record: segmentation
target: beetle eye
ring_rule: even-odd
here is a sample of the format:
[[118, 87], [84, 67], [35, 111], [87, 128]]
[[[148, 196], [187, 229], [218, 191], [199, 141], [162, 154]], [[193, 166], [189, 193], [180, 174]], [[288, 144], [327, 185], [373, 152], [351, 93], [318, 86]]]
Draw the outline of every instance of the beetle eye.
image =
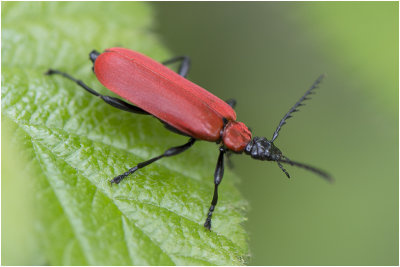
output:
[[257, 148], [255, 147], [254, 147], [251, 152], [251, 155], [252, 157], [256, 157], [258, 154]]

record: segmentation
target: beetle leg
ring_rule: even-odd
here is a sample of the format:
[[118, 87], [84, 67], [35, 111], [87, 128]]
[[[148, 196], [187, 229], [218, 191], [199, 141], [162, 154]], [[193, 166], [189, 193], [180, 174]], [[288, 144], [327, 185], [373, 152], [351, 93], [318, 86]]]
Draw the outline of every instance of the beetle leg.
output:
[[226, 103], [234, 109], [236, 105], [237, 101], [234, 99], [229, 99], [225, 101]]
[[140, 163], [126, 172], [118, 176], [117, 176], [110, 181], [111, 183], [115, 183], [117, 184], [121, 182], [124, 178], [138, 170], [164, 157], [167, 157], [176, 155], [183, 152], [192, 146], [196, 140], [195, 138], [190, 138], [188, 142], [186, 144], [179, 146], [170, 148], [163, 153], [163, 154], [146, 161]]
[[84, 89], [88, 92], [98, 97], [99, 97], [108, 104], [116, 108], [126, 111], [139, 114], [148, 115], [150, 114], [144, 110], [140, 108], [123, 101], [123, 100], [114, 97], [103, 95], [94, 90], [81, 81], [74, 78], [68, 74], [57, 70], [50, 69], [44, 74], [49, 75], [58, 74], [74, 82]]
[[151, 115], [151, 114], [144, 110], [136, 106], [130, 104], [118, 98], [102, 95], [98, 96], [105, 101], [108, 104], [116, 108], [126, 111], [138, 114], [145, 115]]
[[218, 201], [218, 187], [222, 180], [224, 173], [224, 155], [226, 151], [223, 147], [220, 147], [220, 152], [217, 163], [214, 175], [214, 192], [213, 197], [206, 220], [204, 224], [204, 227], [210, 230], [211, 228], [211, 220], [213, 212]]
[[163, 122], [164, 127], [168, 130], [174, 133], [185, 136], [190, 137], [191, 137], [191, 136], [187, 134], [182, 132], [174, 127], [165, 122], [161, 120], [160, 121], [162, 124]]
[[178, 56], [163, 62], [162, 63], [162, 64], [166, 65], [179, 61], [181, 61], [178, 72], [179, 75], [185, 77], [187, 76], [190, 68], [190, 58], [186, 56]]

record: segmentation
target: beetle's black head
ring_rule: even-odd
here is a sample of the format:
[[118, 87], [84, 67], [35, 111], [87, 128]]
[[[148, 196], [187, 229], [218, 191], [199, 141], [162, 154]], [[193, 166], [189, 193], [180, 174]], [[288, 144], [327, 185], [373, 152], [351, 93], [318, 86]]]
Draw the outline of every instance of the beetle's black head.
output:
[[272, 141], [267, 140], [266, 138], [260, 137], [254, 137], [247, 145], [245, 148], [244, 152], [249, 155], [254, 159], [272, 161], [276, 161], [280, 160], [283, 156], [281, 151], [274, 145]]
[[244, 152], [252, 157], [252, 158], [261, 160], [272, 161], [276, 161], [278, 165], [288, 178], [290, 178], [289, 173], [283, 167], [281, 163], [282, 162], [293, 164], [290, 160], [283, 156], [281, 151], [275, 146], [272, 140], [268, 140], [265, 138], [259, 137], [255, 137], [246, 145]]

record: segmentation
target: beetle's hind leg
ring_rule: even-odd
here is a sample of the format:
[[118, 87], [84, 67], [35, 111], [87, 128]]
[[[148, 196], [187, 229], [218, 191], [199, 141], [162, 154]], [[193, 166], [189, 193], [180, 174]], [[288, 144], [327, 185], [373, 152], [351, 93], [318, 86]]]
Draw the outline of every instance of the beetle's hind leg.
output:
[[88, 86], [83, 82], [80, 80], [76, 79], [68, 74], [64, 72], [62, 72], [58, 70], [49, 69], [45, 74], [46, 75], [52, 75], [57, 74], [62, 76], [74, 82], [88, 92], [100, 98], [105, 102], [110, 105], [116, 108], [126, 111], [138, 114], [146, 115], [150, 114], [144, 110], [140, 108], [130, 104], [120, 99], [114, 97], [103, 95], [94, 90]]
[[117, 184], [121, 182], [124, 178], [138, 170], [164, 157], [168, 157], [176, 155], [183, 152], [189, 148], [195, 143], [196, 139], [194, 138], [190, 138], [188, 142], [186, 144], [179, 146], [170, 148], [167, 150], [162, 154], [158, 156], [148, 160], [140, 163], [126, 172], [112, 179], [110, 182], [113, 183]]

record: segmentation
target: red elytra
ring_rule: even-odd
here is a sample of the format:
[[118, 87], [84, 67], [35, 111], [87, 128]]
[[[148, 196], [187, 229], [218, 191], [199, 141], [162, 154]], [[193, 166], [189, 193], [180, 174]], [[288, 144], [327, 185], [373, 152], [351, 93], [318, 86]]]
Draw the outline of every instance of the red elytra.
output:
[[[154, 60], [140, 53], [124, 48], [111, 48], [106, 50], [97, 57], [94, 64], [94, 71], [97, 78], [106, 88], [184, 133], [197, 139], [209, 141], [217, 141], [221, 139], [227, 148], [240, 153], [251, 140], [251, 133], [244, 124], [236, 121], [236, 113], [228, 104], [201, 87], [195, 84]], [[225, 127], [223, 121], [224, 117], [228, 121]]]

